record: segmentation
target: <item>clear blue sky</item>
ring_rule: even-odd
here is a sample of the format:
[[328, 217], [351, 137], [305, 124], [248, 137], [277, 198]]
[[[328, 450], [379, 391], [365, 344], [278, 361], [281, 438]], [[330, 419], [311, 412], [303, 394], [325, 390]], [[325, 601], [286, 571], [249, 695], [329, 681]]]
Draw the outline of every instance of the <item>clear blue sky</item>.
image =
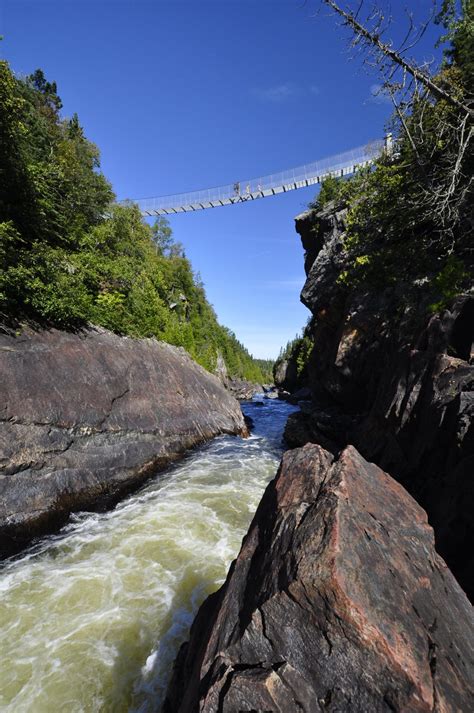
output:
[[[344, 33], [325, 10], [315, 17], [316, 0], [89, 0], [0, 0], [0, 32], [5, 38], [0, 49], [16, 73], [28, 74], [41, 66], [49, 80], [56, 80], [66, 116], [76, 111], [88, 137], [101, 149], [103, 171], [112, 183], [118, 198], [138, 198], [210, 187], [307, 163], [382, 136], [391, 108], [371, 93], [377, 81], [347, 49]], [[312, 188], [248, 204], [174, 216], [170, 221], [176, 239], [182, 242], [195, 270], [200, 272], [221, 323], [229, 327], [256, 357], [272, 357], [305, 323], [309, 313], [298, 301], [304, 280], [303, 252], [292, 220], [315, 195]], [[428, 7], [431, 0], [415, 0], [407, 4], [418, 11]]]

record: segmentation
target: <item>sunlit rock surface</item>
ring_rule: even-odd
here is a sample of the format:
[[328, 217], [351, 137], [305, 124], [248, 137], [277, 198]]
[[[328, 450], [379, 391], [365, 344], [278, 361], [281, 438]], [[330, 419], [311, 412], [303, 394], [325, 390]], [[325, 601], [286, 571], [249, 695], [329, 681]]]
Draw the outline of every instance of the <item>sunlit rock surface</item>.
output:
[[192, 628], [190, 642], [181, 649], [165, 707], [166, 713], [257, 711], [346, 711], [352, 713], [374, 711], [469, 711], [474, 709], [474, 623], [471, 605], [441, 558], [435, 553], [433, 535], [424, 512], [400, 485], [372, 463], [367, 463], [353, 447], [347, 447], [338, 460], [315, 444], [285, 453], [278, 475], [267, 488], [239, 554], [222, 588], [204, 602]]
[[69, 512], [112, 500], [184, 453], [188, 449], [220, 433], [243, 434], [246, 430], [239, 404], [223, 387], [219, 381], [191, 360], [184, 350], [150, 339], [136, 340], [117, 336], [104, 330], [91, 330], [75, 334], [55, 330], [35, 332], [28, 329], [18, 336], [11, 333], [0, 333], [0, 545], [4, 556], [35, 535], [48, 531], [65, 521]]
[[263, 387], [258, 384], [250, 382], [244, 379], [234, 378], [229, 375], [224, 359], [221, 352], [218, 352], [215, 373], [218, 378], [225, 387], [233, 396], [239, 400], [251, 400], [256, 393], [261, 392]]

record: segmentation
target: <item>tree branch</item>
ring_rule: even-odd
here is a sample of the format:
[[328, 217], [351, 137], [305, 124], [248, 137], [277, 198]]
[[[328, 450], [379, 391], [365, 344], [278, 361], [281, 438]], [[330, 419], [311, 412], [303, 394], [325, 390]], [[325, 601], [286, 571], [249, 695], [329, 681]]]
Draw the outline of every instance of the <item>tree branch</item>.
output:
[[441, 87], [431, 79], [431, 77], [417, 67], [406, 61], [401, 54], [382, 41], [377, 32], [372, 32], [365, 27], [357, 20], [355, 16], [339, 7], [334, 0], [321, 0], [344, 19], [344, 24], [348, 25], [356, 34], [364, 38], [368, 43], [373, 45], [381, 53], [397, 64], [401, 67], [418, 81], [428, 88], [433, 95], [440, 99], [445, 101], [459, 110], [463, 110], [470, 118], [474, 117], [474, 110], [458, 100], [450, 93]]

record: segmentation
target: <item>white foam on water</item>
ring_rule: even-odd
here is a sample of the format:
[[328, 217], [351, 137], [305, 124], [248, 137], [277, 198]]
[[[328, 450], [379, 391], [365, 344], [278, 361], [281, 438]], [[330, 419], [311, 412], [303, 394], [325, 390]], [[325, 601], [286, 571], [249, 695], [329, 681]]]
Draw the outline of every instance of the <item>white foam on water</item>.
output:
[[221, 437], [196, 452], [107, 513], [78, 513], [58, 536], [48, 538], [19, 559], [5, 563], [0, 574], [0, 633], [2, 660], [0, 670], [0, 710], [4, 713], [49, 713], [54, 709], [69, 713], [122, 712], [149, 713], [159, 711], [173, 661], [201, 602], [224, 581], [230, 561], [235, 557], [266, 484], [275, 474], [280, 454], [279, 441], [283, 423], [290, 410], [287, 405], [268, 405], [261, 418], [262, 406], [251, 413], [257, 424], [260, 417], [267, 437], [258, 431], [248, 439]]

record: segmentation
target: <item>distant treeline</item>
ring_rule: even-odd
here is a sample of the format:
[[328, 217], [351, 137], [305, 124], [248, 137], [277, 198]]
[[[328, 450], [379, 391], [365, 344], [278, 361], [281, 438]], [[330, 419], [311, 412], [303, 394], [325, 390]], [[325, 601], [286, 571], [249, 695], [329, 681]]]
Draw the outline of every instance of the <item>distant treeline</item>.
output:
[[230, 375], [258, 382], [270, 381], [271, 364], [253, 358], [230, 330], [219, 324], [199, 276], [195, 275], [181, 245], [174, 242], [167, 221], [159, 218], [152, 228], [143, 221], [136, 205], [115, 205], [111, 185], [100, 171], [99, 150], [84, 135], [77, 116], [65, 120], [61, 115], [62, 104], [55, 83], [47, 81], [41, 69], [25, 79], [15, 77], [7, 63], [2, 61], [0, 67], [0, 309], [3, 320], [28, 320], [65, 329], [75, 329], [90, 323], [105, 327], [115, 332], [136, 337], [154, 337], [185, 348], [201, 365], [213, 372], [220, 351]]

